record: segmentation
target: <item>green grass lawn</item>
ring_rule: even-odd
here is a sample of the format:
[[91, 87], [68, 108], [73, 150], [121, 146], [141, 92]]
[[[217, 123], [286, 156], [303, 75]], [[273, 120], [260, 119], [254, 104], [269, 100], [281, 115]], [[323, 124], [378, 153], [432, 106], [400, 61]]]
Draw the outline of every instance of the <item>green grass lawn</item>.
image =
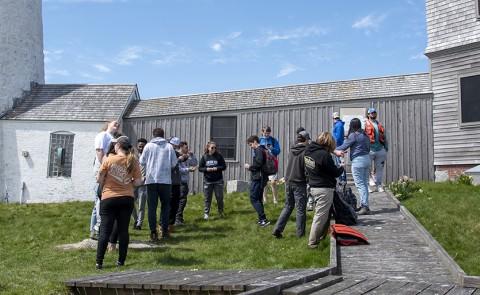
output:
[[[129, 250], [125, 268], [118, 269], [113, 266], [117, 258], [117, 253], [107, 253], [103, 271], [95, 271], [95, 250], [62, 251], [54, 249], [55, 245], [79, 242], [87, 237], [92, 203], [88, 202], [74, 202], [59, 204], [10, 205], [0, 204], [0, 294], [62, 294], [66, 292], [62, 282], [68, 279], [89, 275], [133, 269], [139, 270], [160, 269], [259, 269], [310, 268], [327, 266], [329, 259], [329, 241], [325, 240], [317, 250], [310, 250], [307, 246], [307, 237], [299, 239], [295, 237], [295, 222], [289, 222], [282, 239], [275, 239], [270, 233], [283, 205], [266, 204], [267, 217], [272, 221], [272, 225], [265, 228], [259, 228], [256, 223], [256, 215], [245, 194], [231, 194], [225, 198], [226, 215], [225, 219], [217, 219], [216, 209], [212, 209], [211, 220], [203, 221], [203, 196], [197, 195], [189, 197], [185, 218], [187, 224], [176, 228], [175, 232], [164, 248], [145, 251]], [[146, 221], [141, 232], [130, 230], [132, 240], [148, 240], [149, 231]], [[311, 212], [307, 221], [307, 235], [310, 228]], [[215, 201], [212, 208], [217, 208]]]
[[480, 186], [471, 186], [448, 183], [420, 183], [424, 193], [416, 193], [413, 197], [402, 202], [408, 209], [422, 224], [443, 247], [468, 275], [480, 275], [480, 190]]

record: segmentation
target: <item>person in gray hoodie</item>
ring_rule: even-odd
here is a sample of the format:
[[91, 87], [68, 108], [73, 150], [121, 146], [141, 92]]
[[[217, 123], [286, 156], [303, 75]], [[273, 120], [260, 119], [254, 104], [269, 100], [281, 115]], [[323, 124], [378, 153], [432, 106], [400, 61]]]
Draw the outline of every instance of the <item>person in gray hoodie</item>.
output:
[[158, 241], [158, 234], [156, 227], [158, 200], [160, 197], [161, 206], [160, 221], [162, 232], [162, 238], [168, 238], [168, 227], [172, 179], [171, 178], [172, 169], [177, 165], [177, 158], [174, 149], [164, 138], [164, 130], [161, 128], [155, 128], [153, 131], [153, 139], [146, 145], [140, 158], [140, 164], [145, 170], [145, 183], [147, 187], [148, 221], [150, 230], [150, 239], [154, 242]]
[[307, 189], [307, 180], [305, 172], [304, 152], [308, 144], [309, 134], [305, 131], [300, 131], [297, 136], [296, 144], [290, 148], [290, 151], [288, 157], [288, 162], [285, 174], [286, 188], [286, 198], [284, 207], [276, 223], [272, 233], [276, 238], [282, 238], [282, 233], [293, 210], [296, 206], [296, 233], [297, 237], [302, 237], [305, 235], [306, 217]]

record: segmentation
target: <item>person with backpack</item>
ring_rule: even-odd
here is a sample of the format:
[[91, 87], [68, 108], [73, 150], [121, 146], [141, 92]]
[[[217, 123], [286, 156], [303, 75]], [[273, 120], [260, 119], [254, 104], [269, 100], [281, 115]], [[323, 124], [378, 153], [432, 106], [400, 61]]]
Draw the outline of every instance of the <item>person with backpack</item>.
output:
[[315, 200], [315, 210], [308, 243], [309, 248], [316, 248], [322, 239], [326, 236], [329, 225], [330, 209], [332, 205], [336, 183], [336, 178], [344, 172], [344, 167], [337, 167], [333, 161], [332, 154], [335, 149], [335, 142], [332, 136], [329, 132], [323, 132], [317, 137], [316, 141], [307, 146], [304, 157], [305, 163], [305, 167], [308, 177], [308, 182], [310, 186], [311, 193]]
[[265, 214], [262, 200], [263, 191], [268, 180], [268, 174], [264, 171], [269, 170], [273, 159], [269, 158], [271, 163], [267, 164], [267, 149], [262, 145], [260, 145], [258, 136], [252, 135], [247, 140], [247, 144], [252, 150], [253, 155], [251, 164], [245, 162], [244, 168], [251, 172], [251, 178], [249, 194], [251, 203], [258, 215], [258, 220], [257, 224], [262, 227], [268, 226], [270, 223]]
[[361, 127], [361, 121], [357, 118], [353, 118], [350, 122], [348, 136], [344, 143], [336, 148], [335, 153], [338, 156], [343, 156], [346, 150], [350, 148], [350, 158], [352, 165], [352, 173], [355, 185], [360, 193], [361, 205], [358, 215], [363, 215], [370, 214], [369, 204], [368, 199], [369, 195], [368, 186], [368, 180], [370, 172], [370, 167], [371, 163], [370, 156], [370, 139]]
[[[281, 151], [279, 143], [277, 139], [271, 136], [272, 131], [270, 126], [266, 126], [262, 128], [262, 135], [259, 139], [259, 144], [265, 147], [270, 154], [273, 155], [276, 162], [276, 166], [278, 170], [278, 157]], [[278, 192], [277, 188], [278, 180], [278, 173], [276, 173], [268, 176], [268, 182], [271, 188], [273, 197], [273, 203], [276, 204], [278, 203]], [[267, 191], [264, 187], [263, 196], [263, 202], [267, 202]]]
[[383, 125], [377, 120], [377, 113], [376, 109], [372, 107], [367, 110], [368, 118], [365, 122], [365, 132], [370, 140], [370, 157], [373, 164], [374, 170], [373, 168], [374, 173], [372, 176], [374, 180], [374, 185], [370, 188], [369, 186], [369, 192], [385, 192], [382, 184], [383, 174], [385, 163], [387, 157], [388, 147], [385, 133], [385, 129]]
[[213, 192], [215, 193], [218, 211], [220, 217], [224, 217], [224, 196], [223, 192], [224, 188], [223, 172], [226, 168], [226, 163], [222, 155], [217, 150], [217, 146], [215, 142], [209, 141], [205, 147], [204, 154], [200, 160], [199, 165], [199, 172], [204, 173], [204, 220], [208, 220], [209, 218]]
[[296, 233], [297, 237], [302, 237], [305, 235], [306, 215], [307, 191], [307, 181], [305, 171], [304, 153], [308, 144], [309, 134], [305, 131], [300, 131], [296, 138], [296, 143], [290, 150], [288, 157], [288, 164], [285, 172], [286, 192], [285, 205], [276, 223], [272, 233], [276, 238], [282, 238], [282, 233], [293, 210], [296, 206]]

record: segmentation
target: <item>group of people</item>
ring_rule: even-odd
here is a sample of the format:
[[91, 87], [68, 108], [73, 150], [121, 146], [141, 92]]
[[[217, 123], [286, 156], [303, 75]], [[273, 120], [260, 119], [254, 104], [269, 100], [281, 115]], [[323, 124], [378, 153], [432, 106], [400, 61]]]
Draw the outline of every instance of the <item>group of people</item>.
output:
[[[174, 225], [184, 224], [183, 215], [187, 202], [189, 174], [197, 169], [204, 175], [204, 219], [209, 220], [213, 193], [216, 199], [219, 217], [224, 217], [224, 185], [223, 172], [226, 168], [225, 160], [218, 151], [215, 142], [209, 141], [199, 162], [186, 143], [175, 136], [167, 140], [163, 128], [154, 128], [151, 141], [139, 138], [135, 150], [128, 137], [119, 135], [119, 122], [111, 121], [95, 138], [96, 155], [94, 165], [97, 182], [95, 189], [96, 197], [92, 213], [90, 229], [92, 238], [98, 238], [96, 267], [101, 270], [108, 245], [118, 243], [119, 254], [117, 266], [124, 265], [127, 254], [129, 239], [128, 229], [131, 215], [134, 220], [133, 229], [141, 230], [146, 202], [148, 206], [148, 224], [150, 232], [150, 241], [155, 242], [161, 239], [168, 239]], [[285, 205], [275, 225], [272, 234], [279, 239], [293, 210], [297, 207], [296, 233], [299, 238], [305, 235], [307, 202], [309, 194], [315, 211], [308, 243], [309, 247], [315, 248], [327, 233], [329, 214], [337, 179], [345, 176], [345, 169], [337, 157], [343, 157], [345, 152], [349, 149], [354, 181], [360, 193], [361, 203], [359, 214], [366, 214], [370, 212], [368, 204], [370, 165], [371, 160], [375, 161], [376, 189], [380, 190], [387, 148], [384, 128], [376, 119], [376, 110], [371, 107], [368, 111], [369, 118], [363, 131], [359, 118], [351, 120], [348, 135], [344, 142], [343, 121], [334, 113], [334, 138], [330, 132], [322, 132], [313, 142], [303, 128], [297, 130], [295, 141], [289, 152], [287, 166], [285, 171], [286, 193]], [[271, 127], [264, 126], [261, 137], [252, 134], [246, 141], [252, 152], [251, 162], [243, 165], [250, 174], [249, 199], [258, 216], [257, 224], [263, 228], [271, 224], [265, 213], [264, 206], [267, 182], [271, 184], [274, 204], [278, 201], [278, 174], [266, 171], [265, 166], [273, 161], [278, 166], [278, 156], [281, 152], [278, 140], [271, 136]], [[160, 218], [157, 224], [157, 210], [160, 201]]]

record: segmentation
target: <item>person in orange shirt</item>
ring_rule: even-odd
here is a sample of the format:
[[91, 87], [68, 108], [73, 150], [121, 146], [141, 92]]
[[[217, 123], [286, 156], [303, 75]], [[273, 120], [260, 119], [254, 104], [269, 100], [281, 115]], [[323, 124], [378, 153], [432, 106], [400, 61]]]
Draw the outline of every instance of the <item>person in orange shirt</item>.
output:
[[138, 186], [143, 184], [143, 178], [141, 173], [139, 164], [135, 156], [129, 139], [125, 136], [120, 136], [115, 145], [115, 151], [116, 155], [112, 155], [103, 161], [97, 176], [97, 182], [103, 187], [100, 204], [100, 214], [102, 219], [100, 227], [97, 250], [96, 265], [96, 269], [102, 269], [104, 257], [115, 220], [117, 223], [118, 229], [119, 251], [119, 257], [117, 262], [117, 266], [123, 266], [126, 259], [129, 241], [129, 237], [128, 228], [131, 214], [134, 207], [134, 186]]

